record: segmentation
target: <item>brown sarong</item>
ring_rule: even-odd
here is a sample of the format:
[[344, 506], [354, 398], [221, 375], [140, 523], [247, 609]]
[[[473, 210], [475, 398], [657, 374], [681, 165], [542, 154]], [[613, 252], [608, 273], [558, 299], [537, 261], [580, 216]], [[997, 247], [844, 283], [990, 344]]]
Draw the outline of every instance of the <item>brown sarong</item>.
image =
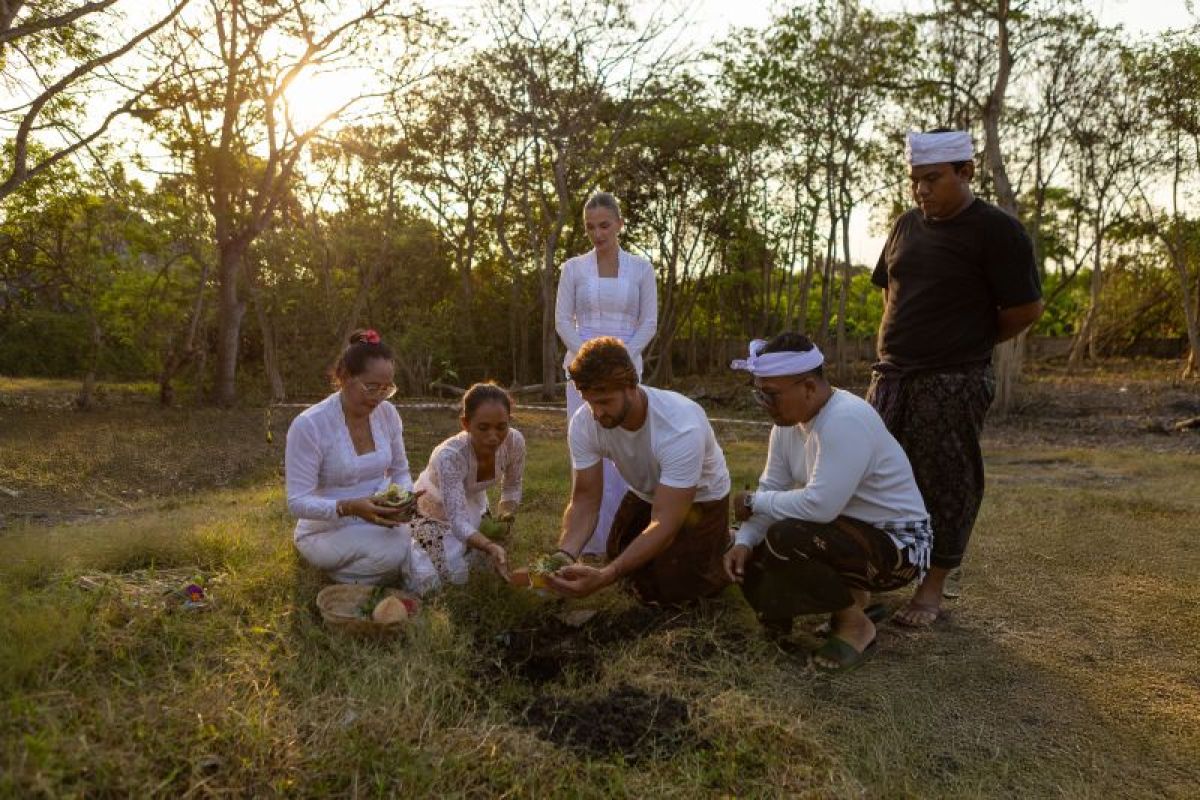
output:
[[[668, 547], [637, 570], [625, 577], [629, 589], [642, 603], [671, 605], [717, 594], [729, 583], [723, 567], [722, 558], [729, 541], [729, 495], [717, 500], [693, 503], [674, 539]], [[607, 555], [611, 562], [650, 524], [652, 505], [632, 492], [627, 492], [614, 517], [607, 545]]]
[[753, 552], [742, 586], [744, 596], [767, 627], [786, 628], [795, 616], [843, 610], [854, 601], [849, 588], [875, 592], [891, 591], [913, 581], [918, 571], [886, 532], [866, 522], [842, 516], [826, 524], [787, 519], [772, 524], [764, 540]]

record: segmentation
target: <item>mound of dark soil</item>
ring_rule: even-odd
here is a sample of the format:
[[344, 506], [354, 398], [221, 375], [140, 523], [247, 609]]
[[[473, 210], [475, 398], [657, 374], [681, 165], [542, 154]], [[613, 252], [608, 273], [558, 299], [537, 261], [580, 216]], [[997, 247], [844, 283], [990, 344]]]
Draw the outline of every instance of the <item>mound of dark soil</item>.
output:
[[570, 635], [573, 631], [563, 624], [556, 622], [535, 628], [520, 628], [505, 632], [497, 638], [497, 651], [495, 660], [505, 673], [531, 683], [541, 684], [558, 680], [570, 669], [585, 670], [594, 667], [596, 660], [595, 650], [590, 644]]
[[530, 706], [524, 713], [524, 721], [536, 729], [541, 737], [558, 745], [588, 755], [604, 757], [618, 755], [631, 762], [670, 755], [685, 745], [693, 743], [695, 738], [689, 726], [689, 709], [684, 701], [666, 694], [652, 694], [632, 686], [622, 684], [609, 694], [587, 699], [545, 698]]

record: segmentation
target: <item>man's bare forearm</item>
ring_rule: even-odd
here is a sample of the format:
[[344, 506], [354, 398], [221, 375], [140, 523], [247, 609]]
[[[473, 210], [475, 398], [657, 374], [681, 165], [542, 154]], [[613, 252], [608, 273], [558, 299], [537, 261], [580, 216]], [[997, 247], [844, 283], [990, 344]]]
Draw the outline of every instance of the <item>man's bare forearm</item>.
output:
[[997, 330], [996, 343], [998, 344], [1013, 338], [1037, 322], [1044, 310], [1044, 304], [1040, 300], [1025, 305], [999, 310], [997, 314]]
[[560, 548], [577, 557], [594, 533], [599, 514], [599, 503], [590, 503], [586, 500], [572, 499], [565, 510], [559, 544]]
[[652, 520], [645, 530], [634, 539], [608, 567], [616, 577], [622, 577], [635, 571], [668, 548], [673, 541], [678, 531], [678, 525], [665, 524], [658, 520]]

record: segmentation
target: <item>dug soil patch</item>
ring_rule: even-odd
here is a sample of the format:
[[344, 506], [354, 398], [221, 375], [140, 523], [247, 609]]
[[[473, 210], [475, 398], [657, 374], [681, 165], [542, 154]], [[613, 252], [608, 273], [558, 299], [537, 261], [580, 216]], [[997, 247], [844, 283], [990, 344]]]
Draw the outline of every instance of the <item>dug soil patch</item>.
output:
[[[618, 613], [597, 615], [593, 620], [578, 627], [568, 625], [556, 618], [537, 618], [500, 633], [491, 642], [491, 662], [501, 668], [502, 673], [536, 686], [561, 680], [571, 671], [581, 674], [596, 674], [602, 670], [602, 654], [609, 648], [657, 631], [687, 624], [687, 617], [679, 613], [636, 607]], [[488, 674], [494, 679], [497, 675], [489, 670]]]
[[686, 746], [695, 746], [695, 736], [689, 725], [689, 709], [684, 701], [664, 693], [654, 694], [626, 684], [622, 684], [611, 692], [594, 698], [543, 698], [526, 709], [522, 719], [537, 731], [539, 736], [557, 745], [591, 756], [606, 757], [618, 755], [630, 762], [656, 757], [666, 757]]

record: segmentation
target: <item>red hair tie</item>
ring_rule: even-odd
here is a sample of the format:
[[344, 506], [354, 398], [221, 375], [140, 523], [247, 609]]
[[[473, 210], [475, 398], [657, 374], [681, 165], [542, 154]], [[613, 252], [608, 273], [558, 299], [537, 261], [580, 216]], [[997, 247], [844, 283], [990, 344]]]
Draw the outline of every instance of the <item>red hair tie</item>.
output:
[[360, 336], [360, 341], [363, 342], [374, 345], [380, 344], [381, 338], [378, 332], [373, 329], [367, 329]]

